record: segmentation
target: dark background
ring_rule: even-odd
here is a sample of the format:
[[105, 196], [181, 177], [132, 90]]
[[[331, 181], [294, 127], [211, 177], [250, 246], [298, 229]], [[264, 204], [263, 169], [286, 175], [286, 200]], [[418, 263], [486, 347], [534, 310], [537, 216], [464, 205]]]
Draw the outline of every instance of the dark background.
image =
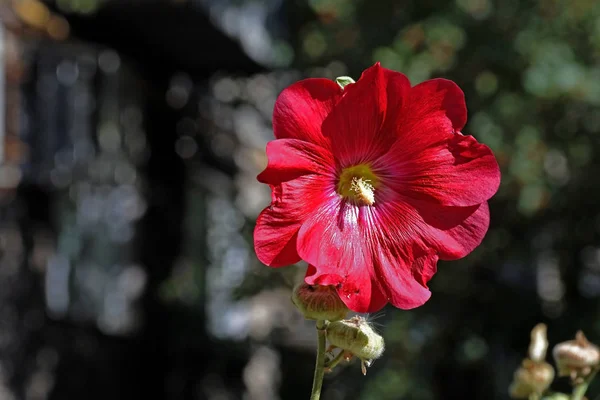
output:
[[[464, 260], [441, 264], [431, 284], [433, 298], [419, 310], [403, 311], [389, 308], [371, 318], [386, 340], [387, 350], [363, 378], [356, 362], [327, 377], [323, 399], [505, 399], [512, 374], [526, 353], [530, 329], [538, 322], [548, 323], [550, 343], [569, 339], [581, 327], [592, 341], [600, 340], [599, 308], [600, 280], [600, 5], [597, 1], [437, 0], [191, 0], [183, 1], [18, 0], [0, 2], [3, 90], [1, 122], [5, 127], [0, 168], [0, 400], [143, 399], [307, 399], [310, 389], [315, 343], [314, 327], [297, 314], [289, 301], [290, 287], [302, 278], [304, 266], [273, 270], [260, 265], [252, 250], [252, 231], [255, 217], [269, 201], [269, 189], [254, 180], [265, 164], [264, 146], [272, 137], [270, 117], [276, 96], [286, 86], [303, 77], [357, 76], [376, 61], [408, 75], [413, 84], [437, 76], [455, 80], [465, 92], [470, 115], [465, 131], [493, 148], [503, 172], [501, 189], [490, 203], [492, 224], [484, 243]], [[568, 390], [567, 381], [557, 380], [554, 388]]]

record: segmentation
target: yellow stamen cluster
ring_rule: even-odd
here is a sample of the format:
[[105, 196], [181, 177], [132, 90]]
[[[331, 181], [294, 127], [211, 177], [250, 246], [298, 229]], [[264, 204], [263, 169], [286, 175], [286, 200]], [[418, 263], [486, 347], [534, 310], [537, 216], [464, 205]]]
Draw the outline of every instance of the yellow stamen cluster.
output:
[[354, 177], [352, 180], [350, 189], [354, 192], [357, 199], [363, 203], [369, 205], [373, 205], [375, 201], [374, 194], [374, 187], [371, 185], [370, 180], [358, 177]]
[[341, 172], [337, 187], [337, 192], [345, 198], [350, 200], [359, 205], [367, 205], [372, 206], [375, 202], [375, 190], [378, 185], [379, 181], [377, 177], [371, 169], [370, 165], [366, 164], [360, 164], [355, 166], [346, 168]]

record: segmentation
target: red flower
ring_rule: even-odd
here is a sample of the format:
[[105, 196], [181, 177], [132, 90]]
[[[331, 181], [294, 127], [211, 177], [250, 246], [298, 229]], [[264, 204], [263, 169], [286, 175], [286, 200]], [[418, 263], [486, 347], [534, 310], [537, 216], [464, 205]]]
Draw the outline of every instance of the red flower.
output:
[[257, 177], [260, 182], [268, 183], [272, 189], [272, 203], [258, 217], [254, 235], [256, 253], [262, 262], [272, 267], [280, 267], [304, 260], [310, 264], [305, 280], [310, 284], [335, 285], [341, 298], [351, 310], [370, 313], [381, 308], [388, 302], [399, 308], [408, 309], [423, 305], [431, 296], [426, 284], [436, 271], [437, 259], [452, 260], [464, 257], [481, 243], [489, 224], [488, 199], [497, 191], [500, 180], [499, 168], [491, 149], [460, 132], [466, 122], [466, 107], [463, 93], [455, 83], [442, 79], [433, 79], [412, 87], [404, 75], [381, 67], [378, 63], [363, 72], [359, 81], [342, 89], [334, 82], [326, 79], [308, 79], [295, 83], [282, 92], [276, 102], [273, 117], [275, 140], [267, 144], [268, 167]]

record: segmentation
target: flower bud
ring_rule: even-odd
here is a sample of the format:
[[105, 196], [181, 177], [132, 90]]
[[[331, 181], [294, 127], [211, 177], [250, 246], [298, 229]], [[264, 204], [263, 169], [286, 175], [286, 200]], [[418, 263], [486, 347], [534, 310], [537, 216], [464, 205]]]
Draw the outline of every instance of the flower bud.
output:
[[549, 344], [547, 338], [547, 327], [544, 323], [540, 323], [533, 328], [531, 332], [531, 339], [528, 353], [531, 360], [537, 362], [541, 362], [545, 361], [547, 349]]
[[527, 359], [525, 359], [520, 367], [516, 370], [511, 384], [509, 390], [510, 397], [514, 399], [525, 399], [535, 394], [539, 395], [549, 388], [554, 378], [554, 370], [552, 366], [545, 362], [537, 362]]
[[327, 338], [332, 346], [338, 347], [351, 354], [361, 359], [361, 367], [363, 374], [366, 374], [366, 369], [373, 361], [381, 356], [384, 350], [384, 341], [382, 337], [374, 331], [370, 325], [363, 317], [357, 316], [347, 320], [332, 322], [327, 328]]
[[301, 283], [294, 288], [292, 295], [292, 301], [306, 319], [317, 320], [322, 320], [337, 321], [345, 318], [349, 310], [339, 297], [335, 288], [331, 286], [309, 285], [305, 283]]
[[588, 376], [594, 368], [598, 367], [600, 363], [600, 351], [598, 347], [588, 341], [582, 331], [578, 331], [575, 340], [566, 341], [556, 345], [553, 350], [553, 356], [557, 365], [560, 376], [569, 376], [574, 380]]

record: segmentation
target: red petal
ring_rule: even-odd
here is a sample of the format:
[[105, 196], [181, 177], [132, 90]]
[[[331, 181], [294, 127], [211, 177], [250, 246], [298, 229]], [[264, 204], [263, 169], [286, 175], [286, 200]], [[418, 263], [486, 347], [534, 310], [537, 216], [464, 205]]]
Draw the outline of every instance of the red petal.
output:
[[359, 312], [367, 312], [382, 305], [380, 300], [372, 305], [372, 299], [382, 299], [380, 293], [373, 296], [371, 280], [372, 258], [364, 239], [362, 228], [359, 224], [359, 208], [345, 203], [339, 199], [333, 199], [318, 208], [315, 212], [302, 226], [298, 235], [297, 249], [302, 259], [315, 266], [317, 272], [306, 279], [307, 284], [314, 283], [335, 285], [342, 300], [350, 309]]
[[261, 262], [271, 267], [280, 267], [290, 265], [300, 261], [301, 259], [296, 250], [297, 235], [301, 224], [297, 221], [287, 221], [274, 212], [269, 208], [265, 208], [257, 218], [256, 225], [254, 232], [254, 245], [257, 256]]
[[314, 143], [329, 148], [329, 139], [322, 136], [321, 124], [341, 97], [343, 90], [334, 82], [327, 79], [320, 79], [311, 78], [296, 83], [283, 90], [276, 100], [273, 115], [273, 127], [275, 137], [279, 139], [286, 138], [292, 138]]
[[[397, 307], [405, 309], [416, 307], [424, 303], [431, 295], [425, 283], [434, 274], [437, 257], [435, 250], [428, 250], [425, 242], [411, 231], [414, 227], [406, 221], [400, 221], [396, 218], [385, 216], [381, 219], [374, 207], [357, 207], [341, 201], [330, 201], [322, 205], [302, 226], [298, 234], [297, 249], [301, 258], [313, 265], [306, 279], [307, 284], [314, 283], [336, 285], [341, 298], [350, 309], [359, 312], [369, 312], [382, 307], [388, 300]], [[404, 214], [393, 214], [404, 219]]]
[[438, 145], [449, 140], [458, 128], [463, 126], [466, 121], [466, 107], [463, 93], [453, 82], [442, 79], [436, 79], [422, 83], [403, 93], [399, 100], [390, 96], [388, 101], [401, 106], [395, 106], [388, 104], [386, 119], [384, 130], [392, 131], [398, 140], [395, 144], [392, 153], [398, 161], [405, 161], [419, 154], [424, 149]]
[[386, 119], [382, 131], [385, 132], [397, 132], [399, 127], [398, 124], [398, 117], [401, 115], [403, 107], [407, 104], [410, 99], [410, 94], [411, 88], [409, 79], [405, 75], [388, 69], [382, 68], [386, 82], [387, 101], [386, 114]]
[[417, 254], [406, 254], [396, 253], [394, 247], [380, 246], [375, 265], [375, 269], [376, 273], [379, 277], [379, 285], [388, 298], [390, 303], [398, 308], [406, 310], [421, 306], [430, 298], [431, 294], [426, 284], [436, 271], [436, 266], [438, 258], [434, 251], [423, 251]]
[[337, 197], [327, 178], [319, 175], [312, 174], [300, 177], [291, 181], [272, 186], [272, 194], [273, 200], [271, 205], [261, 212], [258, 218], [254, 232], [254, 243], [255, 251], [260, 261], [271, 267], [280, 267], [300, 261], [296, 248], [297, 235], [303, 221], [329, 197], [333, 196]]
[[444, 260], [458, 259], [466, 256], [481, 243], [489, 227], [489, 209], [486, 203], [468, 207], [452, 207], [411, 199], [403, 199], [389, 190], [382, 193], [382, 201], [374, 213], [375, 228], [383, 237], [377, 240], [387, 247], [398, 247], [394, 252], [401, 257], [409, 257], [414, 258], [415, 254], [432, 249]]
[[266, 150], [268, 161], [268, 166], [257, 178], [260, 182], [267, 183], [274, 185], [297, 178], [300, 176], [315, 173], [319, 173], [323, 174], [333, 170], [334, 161], [330, 153], [323, 148], [312, 143], [307, 142], [295, 139], [278, 139], [268, 143]]
[[[500, 183], [500, 171], [496, 160], [491, 150], [486, 146], [477, 142], [472, 136], [464, 136], [460, 134], [452, 134], [445, 140], [432, 144], [416, 153], [413, 148], [407, 148], [404, 140], [398, 140], [386, 155], [375, 161], [374, 167], [382, 177], [390, 177], [384, 182], [403, 196], [417, 199], [436, 202], [442, 205], [463, 207], [477, 205], [486, 201], [496, 193]], [[429, 126], [423, 126], [419, 136], [440, 135], [434, 123]]]
[[393, 111], [399, 111], [407, 101], [411, 90], [410, 81], [404, 74], [388, 69], [382, 68], [386, 82], [387, 102], [387, 108], [388, 112]]
[[443, 110], [448, 118], [451, 120], [453, 129], [458, 131], [462, 129], [466, 123], [467, 119], [467, 111], [464, 94], [460, 88], [452, 81], [438, 78], [426, 81], [413, 87], [411, 91], [411, 108], [416, 108], [423, 114], [427, 114], [439, 110]]
[[344, 89], [344, 94], [342, 98], [336, 105], [323, 123], [323, 134], [331, 139], [333, 154], [343, 167], [354, 165], [369, 161], [384, 153], [391, 145], [395, 139], [393, 132], [380, 131], [385, 117], [387, 100], [386, 81], [383, 68], [378, 63], [363, 72], [361, 78], [354, 84], [347, 85]]
[[[341, 299], [349, 309], [359, 312], [366, 312], [370, 313], [380, 311], [388, 302], [384, 294], [380, 291], [377, 284], [362, 274], [351, 274], [345, 279], [336, 273], [322, 273], [323, 268], [319, 272], [313, 265], [309, 265], [305, 278], [305, 282], [309, 284], [328, 285], [335, 286]], [[360, 293], [361, 289], [363, 292], [370, 290], [370, 298], [366, 307], [363, 305], [366, 301], [356, 297], [356, 293]]]
[[[452, 260], [464, 257], [473, 251], [476, 247], [480, 245], [488, 230], [490, 219], [489, 208], [487, 202], [477, 206], [467, 207], [445, 207], [442, 209], [439, 207], [420, 207], [419, 212], [423, 216], [424, 222], [428, 224], [430, 232], [435, 229], [437, 231], [435, 235], [437, 243], [432, 244], [439, 252], [440, 258], [444, 260]], [[457, 224], [452, 220], [463, 219]]]

